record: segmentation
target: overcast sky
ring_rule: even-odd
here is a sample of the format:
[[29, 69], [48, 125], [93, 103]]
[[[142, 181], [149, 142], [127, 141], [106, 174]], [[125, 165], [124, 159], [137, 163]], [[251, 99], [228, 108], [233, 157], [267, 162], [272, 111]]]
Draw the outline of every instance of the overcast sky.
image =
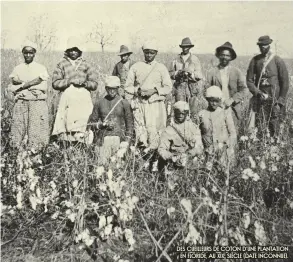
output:
[[[56, 25], [58, 41], [56, 47], [61, 50], [65, 48], [67, 38], [72, 35], [82, 37], [92, 30], [93, 25], [97, 22], [101, 22], [107, 25], [115, 25], [117, 30], [114, 34], [114, 44], [105, 49], [118, 52], [120, 44], [125, 44], [131, 46], [131, 39], [136, 38], [139, 46], [148, 38], [154, 38], [158, 43], [159, 51], [174, 52], [180, 52], [179, 45], [183, 37], [189, 36], [195, 45], [193, 53], [214, 53], [215, 48], [228, 40], [232, 43], [238, 55], [252, 55], [258, 52], [256, 41], [259, 36], [269, 34], [277, 45], [277, 53], [284, 57], [293, 57], [293, 2], [173, 2], [90, 2], [66, 2], [56, 1], [48, 2], [44, 1], [34, 2], [12, 2], [1, 2], [1, 29], [8, 32], [5, 48], [18, 48], [28, 32], [30, 17], [47, 13], [49, 18], [49, 24]], [[87, 50], [100, 50], [98, 45], [87, 44]]]

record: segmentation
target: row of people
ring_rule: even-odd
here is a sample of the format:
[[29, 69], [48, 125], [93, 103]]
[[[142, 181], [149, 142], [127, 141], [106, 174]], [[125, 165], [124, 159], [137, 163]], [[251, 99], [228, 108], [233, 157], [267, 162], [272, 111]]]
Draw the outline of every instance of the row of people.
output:
[[[215, 50], [220, 64], [208, 72], [206, 81], [204, 81], [199, 59], [189, 51], [193, 46], [189, 38], [183, 39], [181, 44], [182, 52], [172, 63], [169, 72], [166, 66], [154, 60], [159, 50], [154, 42], [148, 42], [143, 47], [145, 61], [134, 63], [128, 60], [130, 53], [125, 46], [121, 48], [121, 60], [115, 67], [112, 75], [118, 75], [121, 82], [118, 86], [119, 98], [111, 94], [118, 84], [108, 83], [107, 87], [108, 95], [94, 106], [92, 102], [90, 92], [96, 90], [98, 85], [98, 78], [97, 71], [82, 58], [82, 49], [76, 38], [70, 38], [63, 60], [58, 64], [53, 74], [52, 83], [54, 89], [60, 91], [60, 99], [52, 134], [62, 141], [79, 141], [83, 139], [89, 122], [91, 126], [96, 126], [100, 130], [124, 130], [121, 126], [126, 125], [127, 132], [125, 137], [130, 136], [131, 122], [125, 118], [131, 119], [131, 113], [134, 117], [133, 123], [137, 139], [146, 149], [157, 150], [159, 146], [161, 135], [165, 130], [167, 121], [166, 100], [173, 90], [175, 101], [184, 101], [189, 103], [191, 115], [200, 115], [200, 104], [204, 104], [200, 98], [203, 93], [203, 86], [217, 86], [221, 92], [221, 100], [218, 104], [233, 117], [233, 123], [237, 127], [242, 115], [241, 104], [248, 90], [240, 70], [230, 65], [230, 61], [236, 59], [237, 55], [231, 44], [227, 42]], [[47, 144], [49, 139], [48, 113], [46, 104], [47, 92], [46, 81], [49, 77], [45, 67], [33, 61], [37, 49], [35, 44], [29, 41], [24, 44], [22, 50], [25, 62], [15, 68], [10, 76], [12, 83], [8, 89], [14, 93], [15, 103], [13, 111], [12, 136], [12, 141], [17, 147], [26, 136], [30, 145], [35, 146], [41, 144]], [[249, 66], [246, 81], [249, 89], [253, 95], [250, 126], [255, 122], [259, 127], [262, 119], [269, 122], [271, 134], [275, 134], [285, 101], [289, 86], [288, 72], [282, 59], [270, 52], [270, 45], [272, 41], [267, 35], [259, 38], [258, 44], [261, 54], [253, 58]], [[215, 143], [212, 133], [221, 126], [220, 122], [209, 126], [205, 133], [210, 133], [210, 137]], [[103, 148], [115, 148], [118, 140], [108, 138], [118, 135], [106, 135], [109, 146]], [[201, 122], [212, 117], [210, 113], [214, 101], [209, 103], [209, 109], [206, 113], [202, 113]], [[100, 131], [99, 138], [104, 144], [106, 140]], [[212, 100], [220, 99], [217, 94]], [[123, 116], [124, 120], [118, 119]], [[273, 115], [269, 114], [273, 110]]]

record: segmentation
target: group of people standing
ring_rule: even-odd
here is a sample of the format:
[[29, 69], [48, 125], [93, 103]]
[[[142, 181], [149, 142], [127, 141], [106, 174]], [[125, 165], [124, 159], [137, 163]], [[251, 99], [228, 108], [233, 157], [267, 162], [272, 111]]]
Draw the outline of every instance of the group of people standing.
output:
[[[247, 71], [246, 79], [239, 69], [229, 63], [236, 59], [237, 55], [231, 43], [227, 42], [215, 49], [219, 64], [208, 71], [205, 78], [199, 60], [190, 50], [194, 46], [188, 37], [184, 38], [179, 46], [183, 50], [172, 62], [169, 68], [155, 60], [158, 50], [156, 43], [151, 41], [143, 44], [144, 61], [134, 62], [131, 58], [132, 53], [124, 44], [120, 48], [121, 61], [115, 65], [113, 72], [105, 81], [106, 96], [98, 99], [94, 104], [90, 93], [98, 88], [98, 72], [83, 59], [80, 41], [74, 37], [70, 38], [62, 60], [58, 63], [52, 77], [52, 87], [60, 92], [60, 99], [51, 136], [56, 136], [58, 142], [68, 145], [75, 143], [83, 144], [90, 140], [90, 134], [94, 134], [93, 143], [96, 147], [101, 163], [106, 164], [110, 157], [122, 147], [127, 148], [133, 141], [145, 153], [152, 153], [164, 166], [168, 163], [177, 166], [184, 166], [188, 159], [204, 153], [208, 156], [219, 153], [224, 147], [231, 163], [237, 143], [239, 123], [243, 118], [243, 102], [250, 90], [253, 96], [250, 102], [249, 128], [257, 127], [260, 132], [269, 129], [271, 136], [277, 136], [279, 123], [284, 115], [286, 97], [289, 87], [289, 76], [284, 61], [269, 50], [272, 39], [268, 36], [262, 36], [257, 41], [261, 54], [252, 58]], [[11, 132], [13, 146], [20, 146], [25, 137], [30, 146], [43, 146], [49, 143], [49, 133], [48, 108], [46, 103], [48, 74], [45, 67], [33, 61], [38, 47], [33, 43], [27, 40], [21, 48], [25, 62], [15, 68], [10, 76], [12, 83], [8, 89], [14, 93], [15, 102]], [[170, 104], [174, 110], [170, 112]]]

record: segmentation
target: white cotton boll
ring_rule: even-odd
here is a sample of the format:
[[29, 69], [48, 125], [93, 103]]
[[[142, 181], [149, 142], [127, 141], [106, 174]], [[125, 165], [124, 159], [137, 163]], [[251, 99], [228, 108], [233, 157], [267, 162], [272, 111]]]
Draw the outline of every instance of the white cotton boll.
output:
[[22, 190], [20, 186], [19, 186], [17, 190], [18, 190], [17, 197], [17, 208], [20, 209], [23, 207], [22, 203], [23, 197]]
[[191, 201], [186, 199], [182, 199], [180, 202], [180, 204], [184, 207], [188, 214], [188, 219], [192, 219], [192, 208]]
[[256, 173], [254, 173], [253, 178], [252, 177], [253, 181], [258, 181], [260, 178], [258, 174]]
[[139, 201], [139, 198], [137, 196], [133, 196], [132, 199], [132, 203], [135, 204]]
[[29, 198], [31, 205], [33, 210], [36, 210], [37, 203], [36, 196], [35, 195], [31, 195]]
[[131, 197], [131, 195], [128, 190], [127, 192], [126, 190], [125, 195], [126, 198]]
[[59, 215], [59, 211], [58, 211], [54, 213], [51, 217], [53, 220], [57, 219], [57, 218]]
[[98, 185], [99, 189], [102, 191], [106, 191], [107, 189], [107, 185], [103, 183], [102, 183]]
[[251, 168], [255, 168], [256, 166], [256, 164], [252, 157], [253, 156], [249, 156], [249, 160], [251, 167]]
[[261, 166], [259, 167], [263, 170], [266, 169], [266, 165], [264, 161], [261, 161], [259, 166]]
[[99, 216], [99, 229], [101, 229], [106, 226], [107, 222], [106, 223], [106, 218], [103, 214], [102, 216]]
[[73, 188], [76, 188], [78, 185], [78, 180], [74, 180], [72, 184]]
[[111, 234], [113, 225], [111, 224], [110, 224], [106, 226], [104, 230], [104, 234], [107, 236], [109, 236]]
[[111, 180], [112, 180], [113, 176], [113, 173], [111, 169], [109, 169], [107, 173], [108, 179]]
[[243, 213], [243, 216], [242, 221], [245, 229], [247, 229], [249, 227], [251, 219], [250, 221], [250, 214], [248, 213]]
[[75, 213], [71, 213], [68, 217], [69, 220], [70, 218], [71, 222], [74, 222], [76, 217], [76, 214]]
[[52, 189], [56, 189], [56, 183], [55, 185], [54, 181], [52, 181], [49, 183], [52, 188]]
[[36, 192], [37, 197], [40, 199], [41, 197], [41, 192], [39, 187], [37, 187]]
[[96, 173], [96, 178], [99, 179], [101, 177], [105, 170], [103, 166], [99, 166], [98, 168], [97, 166]]
[[174, 211], [175, 213], [175, 208], [173, 207], [169, 207], [167, 210], [167, 214], [170, 216]]
[[271, 169], [274, 173], [275, 172], [278, 170], [277, 166], [273, 164]]

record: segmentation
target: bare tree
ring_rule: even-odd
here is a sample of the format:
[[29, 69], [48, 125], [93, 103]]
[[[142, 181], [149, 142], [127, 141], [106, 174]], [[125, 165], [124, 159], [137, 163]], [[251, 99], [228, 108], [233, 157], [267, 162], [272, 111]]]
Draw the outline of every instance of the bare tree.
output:
[[1, 48], [4, 49], [5, 47], [6, 41], [8, 37], [9, 31], [8, 30], [4, 30], [2, 31], [1, 32]]
[[57, 38], [56, 35], [56, 27], [50, 20], [47, 14], [40, 14], [42, 15], [35, 16], [31, 18], [28, 36], [29, 39], [37, 44], [39, 50], [42, 51], [48, 51], [52, 49], [56, 43]]
[[94, 27], [92, 32], [89, 35], [89, 41], [97, 43], [101, 46], [102, 52], [104, 52], [106, 46], [112, 45], [113, 43], [113, 34], [117, 31], [117, 27], [114, 25], [113, 24], [107, 25], [101, 22], [97, 23], [96, 23]]

